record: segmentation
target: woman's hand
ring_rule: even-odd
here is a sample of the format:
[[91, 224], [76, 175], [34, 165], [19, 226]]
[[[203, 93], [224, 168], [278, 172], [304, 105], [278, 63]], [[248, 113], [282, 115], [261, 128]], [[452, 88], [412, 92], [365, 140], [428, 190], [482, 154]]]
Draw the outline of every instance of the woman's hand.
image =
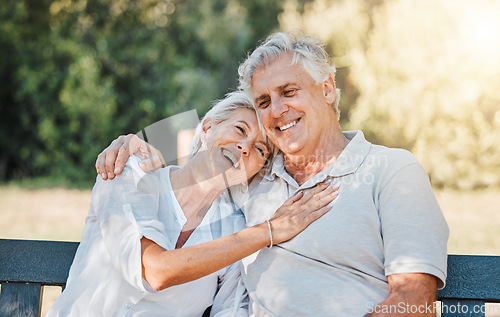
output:
[[97, 173], [105, 180], [108, 179], [113, 179], [114, 177], [122, 172], [129, 157], [133, 154], [137, 155], [142, 160], [139, 164], [142, 169], [146, 172], [154, 171], [162, 167], [166, 166], [164, 159], [160, 151], [139, 138], [134, 134], [125, 135], [121, 135], [116, 139], [105, 149], [99, 154], [95, 165]]
[[323, 182], [312, 189], [304, 195], [300, 192], [286, 200], [280, 208], [276, 212], [270, 220], [272, 230], [273, 244], [277, 244], [289, 240], [305, 229], [308, 225], [322, 216], [329, 211], [332, 207], [328, 206], [338, 195], [339, 185], [330, 185], [329, 183]]

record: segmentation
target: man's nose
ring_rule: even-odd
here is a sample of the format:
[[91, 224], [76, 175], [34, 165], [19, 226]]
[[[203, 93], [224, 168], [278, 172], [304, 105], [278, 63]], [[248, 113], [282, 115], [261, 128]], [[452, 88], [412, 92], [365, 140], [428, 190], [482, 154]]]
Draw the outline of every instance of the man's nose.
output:
[[273, 98], [272, 102], [271, 103], [271, 113], [273, 117], [274, 118], [278, 118], [282, 116], [288, 109], [288, 107], [284, 101], [284, 100], [285, 99], [277, 97], [279, 98]]

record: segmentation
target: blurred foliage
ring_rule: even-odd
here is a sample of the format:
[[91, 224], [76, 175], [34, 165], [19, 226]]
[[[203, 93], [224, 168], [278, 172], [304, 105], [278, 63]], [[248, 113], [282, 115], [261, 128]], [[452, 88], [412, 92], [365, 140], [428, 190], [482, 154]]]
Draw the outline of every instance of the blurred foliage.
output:
[[438, 187], [477, 188], [500, 184], [500, 54], [500, 2], [491, 0], [468, 1], [464, 0], [389, 0], [383, 1], [347, 0], [318, 0], [302, 5], [293, 0], [287, 0], [280, 18], [281, 25], [284, 30], [300, 30], [320, 36], [333, 56], [338, 68], [337, 82], [342, 91], [340, 108], [343, 118], [341, 122], [345, 129], [362, 129], [369, 140], [386, 146], [406, 148], [416, 154], [430, 175], [433, 185]]
[[212, 100], [237, 87], [237, 65], [255, 45], [273, 31], [282, 29], [316, 34], [324, 41], [338, 68], [337, 83], [342, 92], [340, 107], [342, 114], [341, 125], [347, 129], [362, 129], [371, 142], [408, 149], [416, 154], [430, 175], [434, 185], [442, 187], [474, 188], [500, 184], [500, 80], [500, 21], [500, 2], [492, 0], [466, 1], [462, 0], [251, 0], [5, 0], [0, 10], [0, 181], [37, 177], [43, 179], [62, 179], [71, 183], [91, 184], [95, 178], [94, 164], [97, 154], [118, 135], [135, 132], [164, 118], [191, 109], [203, 115]]
[[243, 2], [232, 0], [54, 0], [7, 0], [0, 7], [0, 78], [3, 84], [0, 88], [0, 181], [33, 177], [52, 178], [90, 185], [95, 178], [94, 162], [98, 153], [120, 134], [133, 133], [163, 118], [191, 109], [204, 113], [210, 105], [210, 101], [237, 87], [237, 66], [258, 40], [278, 27], [277, 15], [282, 10], [280, 0]]

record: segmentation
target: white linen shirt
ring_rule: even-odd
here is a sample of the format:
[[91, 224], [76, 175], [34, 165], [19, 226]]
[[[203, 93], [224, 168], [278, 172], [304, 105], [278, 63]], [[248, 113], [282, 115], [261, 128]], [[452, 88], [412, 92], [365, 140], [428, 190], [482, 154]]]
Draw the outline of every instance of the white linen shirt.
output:
[[362, 317], [389, 296], [388, 275], [400, 273], [425, 273], [437, 276], [439, 287], [444, 286], [446, 276], [448, 227], [433, 193], [427, 174], [414, 156], [406, 150], [389, 148], [372, 144], [366, 141], [361, 131], [348, 131], [343, 134], [351, 141], [333, 164], [300, 186], [285, 170], [283, 156], [279, 155], [273, 164], [270, 173], [256, 177], [245, 195], [234, 196], [236, 203], [243, 208], [248, 227], [269, 219], [285, 200], [299, 191], [307, 191], [324, 180], [331, 179], [334, 184], [341, 184], [338, 197], [332, 203], [332, 209], [295, 237], [270, 249], [265, 248], [242, 260], [244, 267], [242, 277], [250, 297], [249, 316], [313, 316]]
[[[129, 159], [123, 172], [113, 180], [103, 181], [98, 177], [92, 193], [92, 201], [80, 244], [70, 271], [66, 287], [63, 292], [48, 312], [47, 316], [107, 316], [201, 316], [207, 307], [212, 305], [211, 316], [248, 316], [246, 291], [241, 282], [241, 262], [237, 262], [219, 271], [194, 281], [156, 291], [142, 278], [141, 255], [141, 238], [146, 237], [167, 250], [173, 250], [186, 219], [172, 191], [169, 175], [170, 167], [145, 175], [137, 164], [139, 160], [134, 156]], [[244, 216], [240, 213], [235, 213], [226, 193], [215, 200], [203, 220], [186, 242], [184, 247], [200, 244], [238, 231], [244, 228]]]

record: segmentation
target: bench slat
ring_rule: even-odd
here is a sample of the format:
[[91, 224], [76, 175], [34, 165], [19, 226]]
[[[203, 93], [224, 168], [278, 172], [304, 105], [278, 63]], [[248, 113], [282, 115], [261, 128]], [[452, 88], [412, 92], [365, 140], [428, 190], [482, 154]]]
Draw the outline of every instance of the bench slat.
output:
[[0, 284], [6, 281], [11, 282], [27, 282], [40, 283], [43, 285], [50, 285], [63, 286], [66, 282], [68, 276], [69, 270], [79, 243], [75, 242], [49, 241], [23, 240], [18, 240], [0, 239]]
[[[43, 285], [55, 285], [64, 287], [75, 254], [79, 243], [75, 242], [20, 240], [0, 239], [0, 317], [7, 316], [39, 316]], [[485, 302], [493, 302], [500, 303], [500, 256], [448, 255], [448, 274], [446, 287], [438, 292], [438, 299], [442, 301], [443, 307], [443, 317], [455, 316], [466, 317], [464, 316], [485, 317], [480, 308], [485, 306]]]
[[42, 287], [40, 283], [3, 283], [1, 288], [0, 305], [0, 316], [17, 316], [36, 317], [40, 316], [40, 310], [41, 306], [40, 304], [42, 296]]
[[448, 255], [448, 274], [446, 282], [446, 287], [438, 292], [438, 299], [442, 300], [449, 299], [471, 299], [469, 300], [480, 299], [489, 302], [500, 302], [500, 256], [486, 256], [464, 255]]

